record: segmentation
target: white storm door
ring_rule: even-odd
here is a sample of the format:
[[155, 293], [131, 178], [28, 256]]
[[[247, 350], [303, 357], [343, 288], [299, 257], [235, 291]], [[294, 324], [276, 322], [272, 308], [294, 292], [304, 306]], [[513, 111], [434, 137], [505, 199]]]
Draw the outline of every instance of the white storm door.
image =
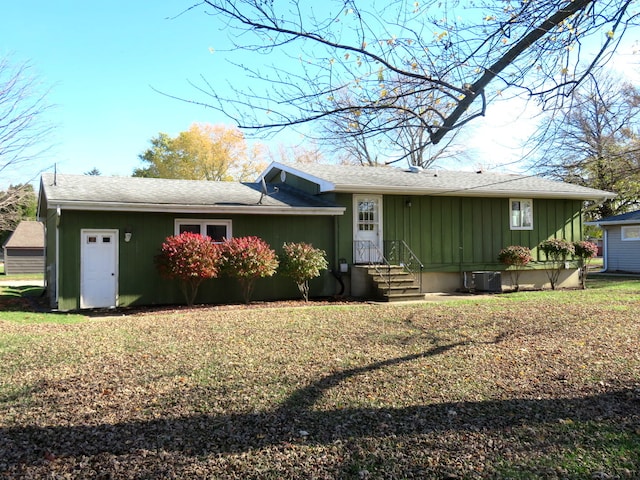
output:
[[361, 264], [379, 263], [382, 259], [383, 242], [382, 227], [382, 196], [378, 195], [354, 195], [354, 263]]
[[81, 272], [80, 295], [80, 308], [101, 308], [116, 307], [117, 299], [118, 263], [118, 230], [81, 230]]

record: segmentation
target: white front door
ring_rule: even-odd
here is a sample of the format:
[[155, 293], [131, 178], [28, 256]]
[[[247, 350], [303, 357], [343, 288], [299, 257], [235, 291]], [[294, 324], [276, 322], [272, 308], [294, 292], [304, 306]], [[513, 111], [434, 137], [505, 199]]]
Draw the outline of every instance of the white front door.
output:
[[382, 259], [383, 242], [382, 227], [382, 195], [354, 195], [354, 263], [361, 264], [379, 263]]
[[80, 308], [104, 308], [117, 306], [118, 259], [118, 230], [81, 230], [81, 272], [80, 295]]

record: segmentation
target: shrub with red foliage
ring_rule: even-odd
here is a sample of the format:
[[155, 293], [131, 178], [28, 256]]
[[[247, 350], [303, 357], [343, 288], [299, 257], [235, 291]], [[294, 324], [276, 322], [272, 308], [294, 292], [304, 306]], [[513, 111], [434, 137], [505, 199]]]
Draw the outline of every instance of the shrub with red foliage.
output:
[[220, 269], [221, 254], [219, 246], [211, 242], [211, 238], [192, 233], [186, 232], [179, 235], [167, 237], [161, 248], [161, 253], [155, 257], [156, 265], [161, 275], [166, 278], [179, 280], [188, 306], [192, 306], [199, 287], [204, 280], [217, 277]]
[[515, 290], [518, 291], [520, 287], [519, 282], [520, 271], [526, 267], [533, 259], [531, 251], [528, 247], [516, 245], [512, 245], [502, 249], [499, 253], [498, 259], [501, 263], [514, 268], [508, 272], [510, 272], [511, 280]]
[[597, 256], [598, 248], [595, 243], [587, 241], [579, 241], [573, 243], [574, 251], [574, 255], [580, 260], [580, 270], [581, 286], [584, 290], [586, 288], [586, 284], [589, 262], [593, 257]]
[[259, 278], [269, 277], [275, 274], [278, 264], [278, 260], [276, 254], [265, 241], [255, 236], [249, 236], [229, 239], [225, 240], [221, 246], [222, 254], [222, 269], [224, 273], [237, 279], [242, 287], [244, 303], [249, 303], [254, 289], [255, 281]]

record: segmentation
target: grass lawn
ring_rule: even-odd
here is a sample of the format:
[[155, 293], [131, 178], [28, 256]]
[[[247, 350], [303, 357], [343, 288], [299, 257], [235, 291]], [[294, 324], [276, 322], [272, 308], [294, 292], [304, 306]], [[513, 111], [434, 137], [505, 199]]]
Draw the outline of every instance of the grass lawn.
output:
[[640, 281], [592, 279], [588, 290], [528, 292], [457, 301], [403, 305], [354, 305], [240, 309], [202, 308], [99, 318], [75, 317], [72, 322], [52, 313], [36, 320], [0, 316], [0, 478], [106, 478], [355, 479], [454, 478], [569, 479], [640, 478]]

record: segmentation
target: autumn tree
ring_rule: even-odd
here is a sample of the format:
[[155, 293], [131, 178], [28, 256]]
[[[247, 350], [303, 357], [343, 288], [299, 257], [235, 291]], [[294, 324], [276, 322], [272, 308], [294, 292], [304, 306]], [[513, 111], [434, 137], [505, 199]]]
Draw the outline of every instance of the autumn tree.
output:
[[[383, 135], [398, 127], [389, 118], [409, 117], [423, 128], [429, 143], [438, 144], [452, 132], [485, 113], [488, 104], [495, 98], [523, 94], [536, 98], [547, 108], [562, 102], [591, 71], [608, 60], [623, 36], [637, 27], [638, 15], [633, 1], [551, 0], [540, 2], [478, 2], [470, 0], [409, 2], [402, 0], [328, 0], [313, 8], [300, 0], [279, 1], [249, 0], [203, 0], [189, 9], [190, 14], [201, 9], [216, 24], [224, 27], [231, 40], [229, 61], [252, 83], [250, 89], [239, 89], [227, 96], [206, 79], [192, 83], [204, 97], [185, 100], [206, 105], [223, 112], [242, 128], [273, 131], [351, 112], [359, 112], [371, 121], [365, 123], [363, 133], [368, 136]], [[352, 101], [349, 105], [335, 105], [335, 94], [345, 92]], [[261, 62], [263, 58], [271, 59], [268, 66]], [[217, 54], [224, 54], [224, 48], [216, 48]], [[231, 67], [226, 71], [238, 77]], [[585, 62], [585, 52], [592, 56]]]
[[174, 138], [163, 132], [151, 139], [151, 147], [139, 156], [140, 160], [148, 166], [135, 169], [133, 175], [137, 177], [165, 178], [222, 181], [253, 179], [264, 166], [260, 159], [261, 151], [259, 146], [249, 148], [241, 131], [236, 128], [223, 125], [200, 124], [195, 123], [186, 131], [181, 132]]
[[601, 75], [592, 77], [574, 92], [567, 106], [545, 121], [548, 149], [544, 150], [536, 165], [542, 173], [567, 182], [617, 193], [617, 197], [592, 206], [589, 213], [591, 220], [627, 212], [631, 208], [636, 208], [640, 201], [640, 89], [611, 77]]
[[20, 184], [7, 188], [10, 181], [7, 178], [9, 171], [14, 178], [18, 173], [23, 174], [25, 168], [42, 156], [51, 147], [47, 142], [53, 126], [45, 120], [46, 114], [51, 107], [46, 101], [48, 90], [43, 88], [32, 71], [31, 65], [27, 63], [13, 64], [8, 56], [0, 59], [0, 188], [7, 189], [0, 192], [0, 230], [15, 228], [15, 218], [19, 218], [25, 204], [32, 201], [34, 194], [30, 183], [33, 173], [24, 173], [25, 177]]

